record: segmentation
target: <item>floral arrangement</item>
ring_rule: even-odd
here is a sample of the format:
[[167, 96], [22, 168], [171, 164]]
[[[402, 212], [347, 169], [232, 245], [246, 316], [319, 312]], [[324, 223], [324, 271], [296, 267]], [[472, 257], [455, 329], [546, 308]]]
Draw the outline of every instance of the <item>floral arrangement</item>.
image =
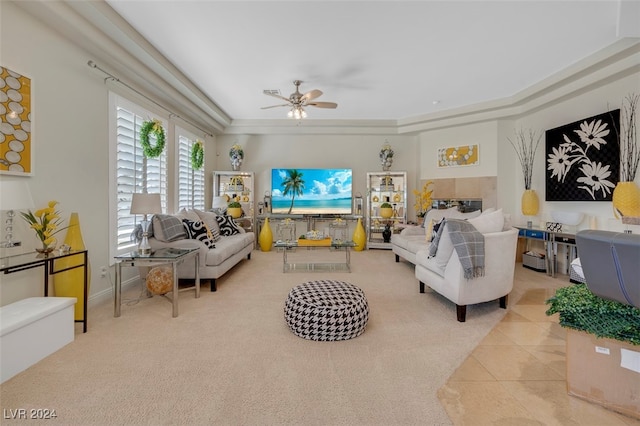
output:
[[241, 164], [244, 157], [244, 153], [243, 149], [240, 145], [236, 144], [234, 144], [231, 148], [229, 152], [229, 155], [231, 163], [234, 169], [238, 168]]
[[636, 94], [627, 95], [626, 102], [623, 106], [622, 111], [621, 123], [623, 124], [620, 136], [620, 182], [634, 182], [637, 170], [640, 163], [640, 148], [637, 142], [637, 128], [636, 124], [637, 106], [640, 96]]
[[516, 140], [515, 142], [508, 138], [508, 139], [515, 151], [521, 164], [524, 178], [525, 189], [530, 191], [531, 187], [532, 176], [535, 156], [541, 139], [543, 135], [542, 131], [538, 136], [536, 131], [530, 130], [527, 136], [521, 128], [521, 130], [516, 132]]
[[587, 191], [595, 201], [597, 191], [602, 191], [602, 197], [606, 197], [615, 188], [615, 184], [609, 179], [611, 175], [610, 166], [591, 160], [589, 153], [594, 150], [599, 151], [607, 142], [604, 138], [611, 133], [608, 124], [599, 119], [595, 119], [590, 122], [585, 121], [580, 124], [580, 130], [574, 130], [579, 140], [574, 142], [567, 134], [563, 134], [564, 143], [560, 144], [557, 148], [553, 147], [547, 159], [547, 169], [552, 171], [551, 178], [556, 177], [558, 182], [564, 182], [567, 175], [574, 165], [580, 166], [582, 176], [577, 178], [578, 188]]
[[414, 195], [416, 196], [416, 200], [414, 206], [417, 216], [421, 218], [425, 216], [427, 212], [431, 207], [432, 203], [432, 199], [433, 189], [429, 189], [430, 185], [432, 185], [434, 181], [428, 180], [423, 186], [421, 191], [413, 190]]
[[394, 153], [393, 149], [391, 147], [388, 143], [385, 143], [382, 147], [379, 153], [379, 157], [384, 170], [389, 170], [392, 164]]
[[[160, 156], [165, 146], [165, 133], [160, 121], [156, 119], [143, 122], [140, 132], [140, 140], [144, 155], [148, 158], [156, 158]], [[149, 139], [149, 133], [154, 134], [157, 142], [155, 146], [151, 146]]]
[[42, 249], [37, 249], [37, 250], [45, 253], [53, 250], [56, 241], [55, 234], [67, 228], [67, 227], [60, 228], [62, 221], [59, 215], [59, 211], [54, 210], [58, 202], [53, 200], [48, 202], [48, 207], [40, 209], [33, 213], [30, 210], [26, 213], [20, 213], [24, 219], [36, 233], [38, 238], [42, 244]]

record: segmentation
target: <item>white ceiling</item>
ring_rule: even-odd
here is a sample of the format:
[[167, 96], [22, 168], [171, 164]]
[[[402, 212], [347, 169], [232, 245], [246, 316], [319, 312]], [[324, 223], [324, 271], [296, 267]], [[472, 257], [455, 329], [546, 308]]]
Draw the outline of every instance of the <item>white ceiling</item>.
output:
[[286, 98], [294, 90], [293, 79], [304, 80], [301, 92], [319, 88], [325, 93], [317, 100], [338, 102], [337, 110], [308, 108], [309, 119], [402, 119], [510, 97], [617, 41], [619, 1], [279, 1], [157, 1], [106, 0], [112, 7], [233, 119], [280, 119], [286, 116], [287, 108], [260, 109], [281, 102], [262, 93], [263, 89], [278, 89]]

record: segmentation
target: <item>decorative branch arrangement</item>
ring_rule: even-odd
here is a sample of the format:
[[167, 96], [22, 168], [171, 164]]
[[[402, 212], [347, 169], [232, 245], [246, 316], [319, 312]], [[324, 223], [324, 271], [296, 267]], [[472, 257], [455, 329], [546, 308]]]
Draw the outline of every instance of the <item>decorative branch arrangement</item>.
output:
[[516, 131], [516, 138], [515, 143], [510, 137], [508, 139], [515, 151], [521, 164], [524, 178], [525, 188], [527, 190], [531, 189], [531, 184], [535, 155], [543, 134], [542, 132], [538, 135], [536, 131], [530, 129], [527, 135], [521, 128], [519, 131]]
[[625, 182], [634, 182], [637, 170], [640, 163], [640, 149], [637, 142], [637, 107], [640, 96], [639, 94], [630, 94], [625, 98], [626, 104], [623, 100], [621, 115], [620, 150], [620, 181]]

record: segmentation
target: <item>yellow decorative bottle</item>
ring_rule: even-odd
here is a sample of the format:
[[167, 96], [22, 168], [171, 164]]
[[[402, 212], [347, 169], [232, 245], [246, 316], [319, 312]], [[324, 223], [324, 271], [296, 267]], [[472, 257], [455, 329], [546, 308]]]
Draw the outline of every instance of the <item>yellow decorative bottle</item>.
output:
[[362, 224], [361, 218], [358, 219], [353, 235], [352, 239], [356, 245], [354, 248], [355, 251], [360, 251], [364, 250], [366, 242], [366, 235], [365, 230]]
[[269, 222], [268, 216], [265, 220], [259, 235], [259, 244], [262, 252], [266, 252], [271, 251], [273, 240], [273, 236], [271, 228]]
[[[84, 302], [85, 298], [84, 291], [84, 268], [80, 267], [66, 271], [53, 275], [54, 281], [55, 295], [59, 297], [76, 297], [75, 312], [74, 318], [78, 321], [84, 320]], [[85, 250], [83, 239], [80, 226], [78, 213], [71, 213], [69, 224], [65, 238], [64, 243], [70, 247], [71, 251]], [[82, 263], [82, 259], [81, 255], [65, 257], [55, 261], [55, 270], [62, 270]], [[91, 274], [91, 270], [89, 265], [87, 265], [87, 294], [89, 290]]]
[[534, 216], [538, 213], [539, 207], [539, 200], [535, 190], [530, 189], [526, 189], [522, 195], [521, 204], [521, 208], [523, 215], [528, 216]]

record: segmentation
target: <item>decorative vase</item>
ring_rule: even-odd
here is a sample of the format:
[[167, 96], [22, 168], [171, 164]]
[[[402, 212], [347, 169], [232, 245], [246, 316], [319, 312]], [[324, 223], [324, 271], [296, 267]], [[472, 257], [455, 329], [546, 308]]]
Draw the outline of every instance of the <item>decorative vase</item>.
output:
[[235, 219], [240, 218], [242, 215], [242, 208], [238, 207], [230, 207], [232, 208], [228, 208], [227, 211], [228, 215]]
[[383, 242], [388, 243], [390, 242], [392, 231], [391, 233], [390, 225], [388, 224], [386, 224], [384, 229], [382, 233], [383, 238]]
[[[79, 321], [84, 320], [84, 302], [85, 298], [84, 289], [84, 268], [80, 267], [66, 271], [53, 275], [54, 281], [55, 295], [58, 297], [76, 297], [77, 301], [75, 305], [75, 320]], [[69, 246], [71, 251], [85, 250], [79, 219], [78, 213], [71, 213], [69, 224], [65, 238], [64, 243]], [[61, 270], [82, 264], [81, 255], [76, 256], [69, 256], [56, 260], [56, 269]], [[87, 294], [89, 291], [90, 286], [91, 270], [89, 263], [87, 266]]]
[[361, 218], [358, 219], [352, 238], [356, 245], [354, 248], [355, 251], [360, 251], [364, 250], [366, 242], [366, 235], [365, 230], [362, 224]]
[[393, 215], [393, 208], [382, 207], [384, 208], [380, 208], [380, 216], [383, 218], [387, 219], [392, 217]]
[[45, 246], [43, 243], [43, 247], [34, 249], [37, 251], [35, 252], [37, 252], [44, 255], [45, 257], [49, 255], [55, 248], [53, 245]]
[[613, 205], [614, 215], [617, 219], [619, 214], [623, 216], [640, 217], [640, 190], [634, 182], [629, 182], [625, 181], [623, 182], [619, 182], [614, 189], [612, 199]]
[[259, 244], [262, 252], [266, 252], [271, 251], [273, 240], [273, 236], [271, 228], [269, 222], [268, 216], [265, 220], [259, 235]]
[[526, 189], [522, 195], [521, 204], [521, 210], [524, 216], [534, 216], [538, 213], [539, 209], [539, 200], [537, 194], [534, 190], [530, 189]]

